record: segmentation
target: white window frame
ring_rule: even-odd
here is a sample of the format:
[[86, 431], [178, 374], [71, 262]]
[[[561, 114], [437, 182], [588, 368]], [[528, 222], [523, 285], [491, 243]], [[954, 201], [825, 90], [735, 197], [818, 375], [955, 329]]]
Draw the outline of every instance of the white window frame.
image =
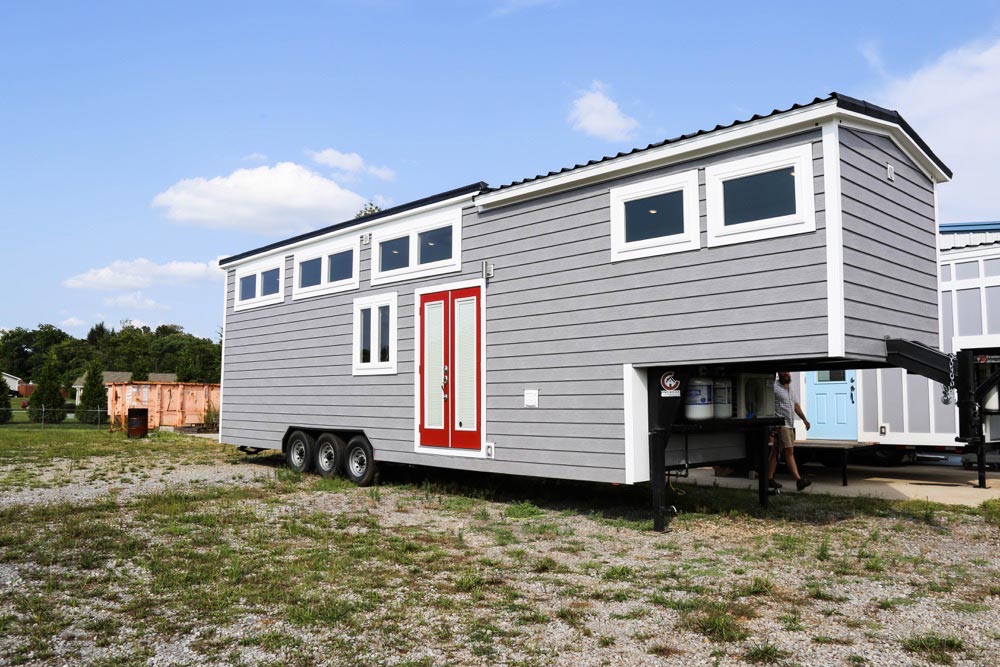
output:
[[[292, 294], [292, 299], [296, 300], [337, 293], [358, 289], [360, 285], [360, 235], [355, 234], [348, 237], [342, 237], [314, 246], [307, 246], [293, 256], [294, 276]], [[329, 271], [329, 256], [348, 250], [352, 250], [352, 274], [351, 278], [333, 282], [327, 282]], [[304, 288], [300, 286], [300, 267], [301, 263], [317, 258], [321, 259], [321, 282], [317, 285]]]
[[[285, 258], [282, 256], [238, 266], [235, 271], [234, 296], [234, 311], [240, 311], [284, 302], [285, 292]], [[274, 269], [279, 269], [279, 289], [277, 293], [261, 297], [262, 279], [262, 273]], [[255, 274], [256, 296], [252, 299], [240, 300], [240, 283], [241, 279]]]
[[[356, 298], [353, 303], [353, 334], [352, 357], [352, 374], [356, 376], [377, 375], [393, 375], [397, 373], [397, 314], [398, 292], [391, 292]], [[389, 362], [372, 361], [365, 363], [360, 362], [361, 330], [361, 310], [367, 308], [372, 309], [371, 328], [372, 359], [377, 359], [381, 344], [379, 339], [378, 310], [380, 306], [389, 306]]]
[[[741, 159], [732, 160], [709, 166], [705, 169], [707, 217], [707, 244], [711, 247], [779, 237], [816, 231], [814, 192], [812, 143], [773, 151]], [[725, 225], [723, 185], [726, 181], [768, 172], [792, 166], [795, 180], [796, 211], [792, 214], [747, 222], [729, 226]]]
[[[439, 275], [461, 271], [462, 242], [462, 206], [458, 205], [442, 210], [429, 212], [375, 229], [372, 233], [371, 246], [371, 277], [370, 282], [374, 286]], [[419, 233], [451, 225], [452, 231], [452, 258], [421, 265], [418, 258], [419, 246], [418, 239]], [[404, 236], [408, 237], [410, 265], [386, 272], [380, 269], [380, 243]]]
[[[700, 249], [699, 178], [697, 168], [686, 171], [610, 189], [611, 221], [611, 262]], [[683, 192], [683, 233], [631, 242], [626, 242], [626, 203], [671, 192]]]

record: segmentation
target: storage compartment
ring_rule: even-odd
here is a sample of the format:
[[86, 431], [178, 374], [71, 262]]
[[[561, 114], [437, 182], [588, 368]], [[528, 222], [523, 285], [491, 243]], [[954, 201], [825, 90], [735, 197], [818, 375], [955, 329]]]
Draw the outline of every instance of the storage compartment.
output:
[[774, 374], [739, 374], [737, 380], [737, 416], [741, 419], [749, 419], [775, 416], [774, 397], [774, 391], [773, 387], [775, 379]]

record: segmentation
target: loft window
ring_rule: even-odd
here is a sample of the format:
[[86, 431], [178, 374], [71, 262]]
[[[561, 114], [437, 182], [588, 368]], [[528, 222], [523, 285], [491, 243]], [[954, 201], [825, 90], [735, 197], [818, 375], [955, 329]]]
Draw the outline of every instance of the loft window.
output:
[[786, 167], [780, 169], [729, 180], [723, 182], [724, 212], [726, 226], [790, 215], [794, 215], [796, 210], [795, 176], [793, 167]]
[[462, 204], [455, 204], [447, 207], [396, 220], [372, 231], [372, 246], [373, 252], [371, 278], [372, 286], [461, 271]]
[[417, 234], [417, 245], [419, 249], [419, 257], [417, 261], [421, 264], [430, 264], [451, 259], [451, 226], [432, 229]]
[[397, 293], [391, 293], [354, 299], [354, 334], [353, 375], [396, 374], [397, 342]]
[[813, 144], [807, 143], [801, 145], [710, 165], [705, 170], [707, 226], [708, 246], [725, 245], [816, 231], [813, 177]]
[[357, 289], [359, 285], [359, 274], [358, 259], [360, 247], [360, 235], [351, 234], [347, 237], [340, 237], [301, 249], [296, 255], [295, 264], [297, 276], [293, 283], [293, 299], [307, 298]]
[[618, 261], [698, 249], [700, 245], [698, 186], [698, 170], [690, 170], [611, 189], [611, 260]]
[[241, 266], [236, 269], [235, 274], [237, 293], [234, 309], [238, 310], [271, 304], [280, 303], [284, 297], [282, 286], [284, 272], [282, 268], [284, 258], [271, 259], [269, 265], [262, 262]]
[[386, 272], [408, 267], [409, 265], [409, 237], [401, 237], [380, 243], [380, 271]]

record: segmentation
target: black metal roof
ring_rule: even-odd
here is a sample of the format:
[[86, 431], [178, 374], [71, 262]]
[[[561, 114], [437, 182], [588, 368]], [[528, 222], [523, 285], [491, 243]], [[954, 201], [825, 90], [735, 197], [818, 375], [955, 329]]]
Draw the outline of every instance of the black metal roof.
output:
[[498, 191], [572, 171], [581, 168], [598, 164], [719, 131], [777, 115], [831, 101], [836, 101], [837, 107], [896, 124], [908, 135], [950, 179], [952, 171], [938, 158], [924, 141], [909, 125], [898, 112], [832, 91], [827, 97], [818, 97], [804, 104], [795, 104], [785, 109], [774, 109], [768, 114], [757, 114], [747, 119], [734, 121], [726, 125], [717, 125], [713, 128], [700, 130], [638, 148], [567, 167], [519, 180], [493, 188], [489, 191]]
[[898, 125], [950, 179], [952, 172], [905, 120], [899, 113], [837, 92], [833, 92], [825, 97], [817, 97], [805, 104], [795, 104], [785, 109], [774, 109], [766, 114], [756, 114], [749, 118], [679, 136], [638, 148], [608, 156], [530, 177], [492, 188], [482, 181], [410, 202], [370, 215], [329, 226], [228, 257], [219, 261], [219, 267], [250, 257], [324, 235], [329, 233], [411, 210], [466, 194], [498, 191], [572, 171], [581, 168], [602, 163], [755, 121], [823, 103], [835, 101], [837, 107]]
[[408, 211], [463, 195], [481, 192], [488, 189], [488, 184], [484, 182], [477, 182], [469, 185], [419, 199], [371, 214], [325, 227], [248, 251], [243, 252], [220, 260], [218, 265], [222, 267], [243, 259], [321, 236], [326, 234]]

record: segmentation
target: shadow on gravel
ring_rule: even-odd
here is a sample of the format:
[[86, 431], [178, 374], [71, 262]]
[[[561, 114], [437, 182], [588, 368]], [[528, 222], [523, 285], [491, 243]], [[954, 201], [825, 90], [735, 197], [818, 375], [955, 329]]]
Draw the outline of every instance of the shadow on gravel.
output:
[[[629, 486], [602, 483], [559, 480], [415, 466], [381, 464], [376, 484], [391, 488], [514, 504], [529, 503], [540, 508], [569, 515], [594, 518], [610, 524], [642, 529], [652, 529], [648, 483]], [[668, 502], [677, 508], [679, 521], [693, 518], [724, 517], [732, 519], [767, 519], [815, 525], [827, 524], [858, 517], [890, 517], [936, 526], [939, 514], [983, 514], [981, 509], [945, 505], [923, 501], [831, 496], [819, 494], [787, 494], [773, 498], [767, 511], [758, 505], [756, 493], [740, 489], [687, 485], [675, 484], [676, 493], [668, 493]], [[284, 461], [279, 452], [243, 456], [241, 462], [276, 469], [284, 469]]]

